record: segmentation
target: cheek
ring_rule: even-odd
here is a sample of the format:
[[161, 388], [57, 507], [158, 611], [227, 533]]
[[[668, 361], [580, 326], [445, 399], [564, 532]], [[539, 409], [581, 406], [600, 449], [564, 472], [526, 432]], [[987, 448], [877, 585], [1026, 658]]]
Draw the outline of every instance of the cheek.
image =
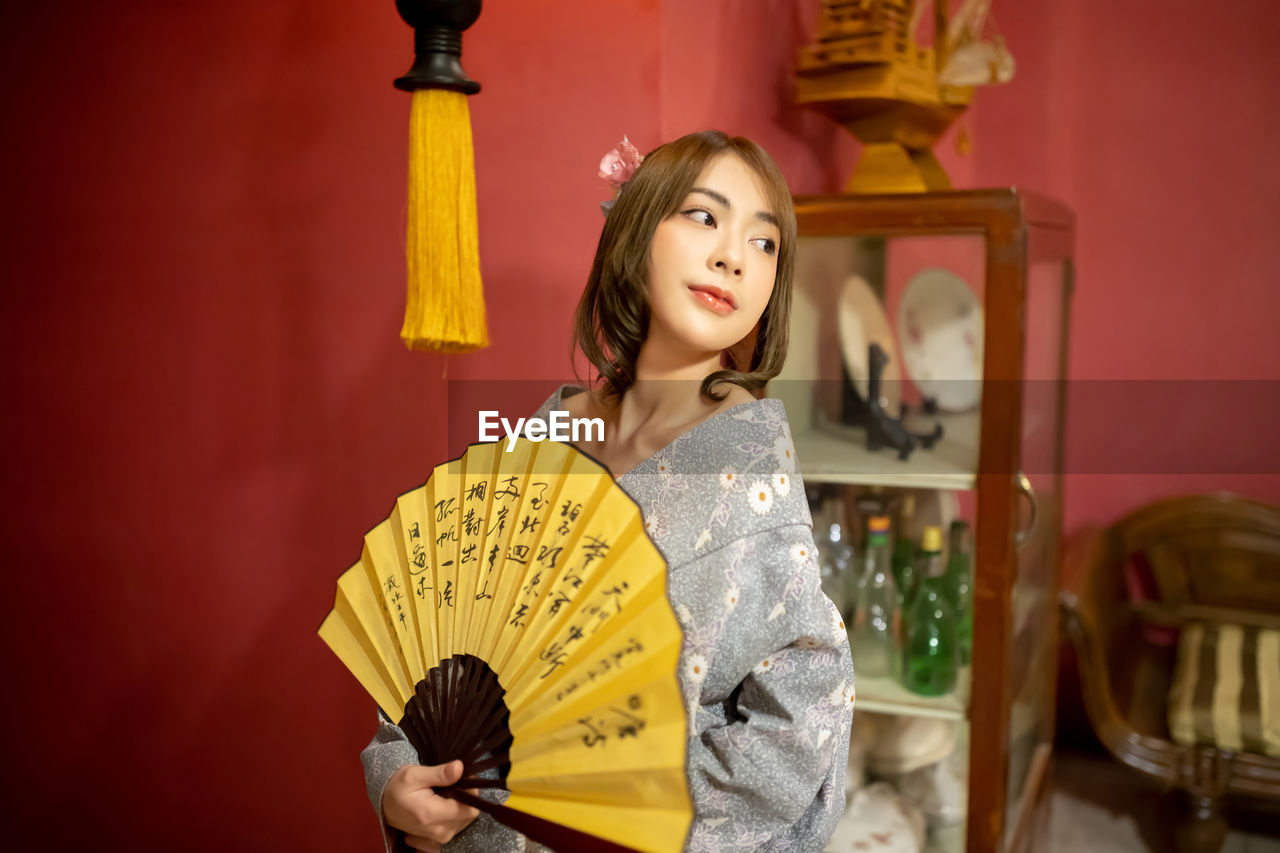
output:
[[759, 279], [751, 290], [753, 305], [757, 314], [763, 311], [769, 302], [775, 286], [776, 268], [772, 267], [766, 272], [762, 272]]
[[660, 278], [670, 275], [672, 268], [678, 264], [680, 244], [669, 223], [664, 223], [658, 227], [650, 244], [648, 256], [648, 274], [650, 278], [656, 276]]

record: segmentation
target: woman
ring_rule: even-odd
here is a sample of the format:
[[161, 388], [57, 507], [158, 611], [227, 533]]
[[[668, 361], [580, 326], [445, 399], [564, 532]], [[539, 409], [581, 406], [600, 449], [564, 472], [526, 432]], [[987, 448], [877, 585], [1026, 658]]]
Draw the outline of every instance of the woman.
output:
[[[809, 516], [782, 403], [754, 396], [780, 371], [785, 355], [796, 236], [794, 213], [784, 179], [768, 155], [750, 140], [710, 131], [684, 137], [652, 151], [623, 187], [606, 221], [575, 323], [575, 342], [604, 381], [598, 390], [561, 387], [537, 412], [541, 418], [553, 409], [605, 421], [604, 439], [579, 446], [607, 466], [641, 508], [650, 535], [669, 564], [669, 596], [684, 631], [680, 679], [690, 721], [687, 774], [695, 812], [686, 847], [691, 850], [821, 850], [842, 814], [854, 675], [843, 623], [820, 589]], [[370, 797], [388, 825], [403, 830], [415, 850], [525, 850], [525, 840], [488, 817], [431, 793], [430, 786], [456, 781], [461, 767], [416, 768], [416, 757], [397, 728], [387, 720], [363, 755]]]

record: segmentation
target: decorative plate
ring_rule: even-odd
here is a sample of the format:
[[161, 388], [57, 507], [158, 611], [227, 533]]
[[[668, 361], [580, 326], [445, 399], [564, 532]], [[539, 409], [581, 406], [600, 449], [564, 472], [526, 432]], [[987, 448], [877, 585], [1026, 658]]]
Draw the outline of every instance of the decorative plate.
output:
[[982, 307], [975, 293], [963, 279], [951, 271], [935, 268], [921, 271], [909, 281], [900, 301], [897, 320], [898, 334], [907, 373], [924, 396], [935, 399], [940, 410], [950, 412], [968, 411], [980, 403], [984, 332]]

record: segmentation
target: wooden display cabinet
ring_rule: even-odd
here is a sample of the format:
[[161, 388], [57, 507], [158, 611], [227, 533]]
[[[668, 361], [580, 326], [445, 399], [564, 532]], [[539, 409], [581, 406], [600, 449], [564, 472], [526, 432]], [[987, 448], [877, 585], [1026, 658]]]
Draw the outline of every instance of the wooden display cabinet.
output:
[[[1046, 849], [1054, 724], [1066, 354], [1073, 275], [1074, 214], [1064, 205], [1042, 196], [1008, 189], [873, 196], [837, 195], [796, 197], [800, 238], [788, 365], [769, 391], [786, 402], [804, 481], [945, 490], [956, 494], [973, 527], [974, 618], [973, 657], [968, 689], [935, 700], [913, 695], [889, 680], [858, 679], [856, 710], [941, 717], [958, 721], [968, 736], [958, 740], [968, 751], [968, 808], [964, 824], [931, 836], [930, 848], [987, 853]], [[923, 346], [904, 319], [903, 303], [918, 310], [927, 288], [913, 284], [924, 272], [942, 269], [963, 279], [977, 298], [982, 326], [978, 401], [970, 409], [908, 418], [917, 429], [941, 421], [945, 434], [933, 449], [918, 448], [904, 461], [890, 447], [868, 452], [863, 428], [844, 425], [830, 389], [843, 387], [841, 341], [859, 340], [840, 324], [843, 304], [846, 327], [863, 293], [862, 335], [900, 337], [912, 356], [890, 353], [900, 371], [911, 359], [919, 372], [938, 371], [938, 353], [959, 352], [955, 330], [935, 323]], [[911, 403], [920, 390], [911, 379], [880, 395], [896, 416], [896, 395]], [[864, 308], [868, 291], [878, 296], [883, 315]]]

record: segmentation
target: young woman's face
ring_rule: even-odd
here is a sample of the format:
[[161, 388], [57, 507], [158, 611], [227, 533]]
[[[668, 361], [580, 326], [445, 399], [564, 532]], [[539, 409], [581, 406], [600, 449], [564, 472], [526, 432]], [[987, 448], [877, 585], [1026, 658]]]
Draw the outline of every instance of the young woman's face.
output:
[[776, 277], [780, 232], [756, 174], [737, 156], [726, 152], [708, 163], [675, 213], [658, 224], [650, 249], [648, 291], [650, 310], [649, 336], [661, 335], [665, 344], [683, 345], [696, 353], [717, 353], [738, 343], [753, 329], [769, 301]]

